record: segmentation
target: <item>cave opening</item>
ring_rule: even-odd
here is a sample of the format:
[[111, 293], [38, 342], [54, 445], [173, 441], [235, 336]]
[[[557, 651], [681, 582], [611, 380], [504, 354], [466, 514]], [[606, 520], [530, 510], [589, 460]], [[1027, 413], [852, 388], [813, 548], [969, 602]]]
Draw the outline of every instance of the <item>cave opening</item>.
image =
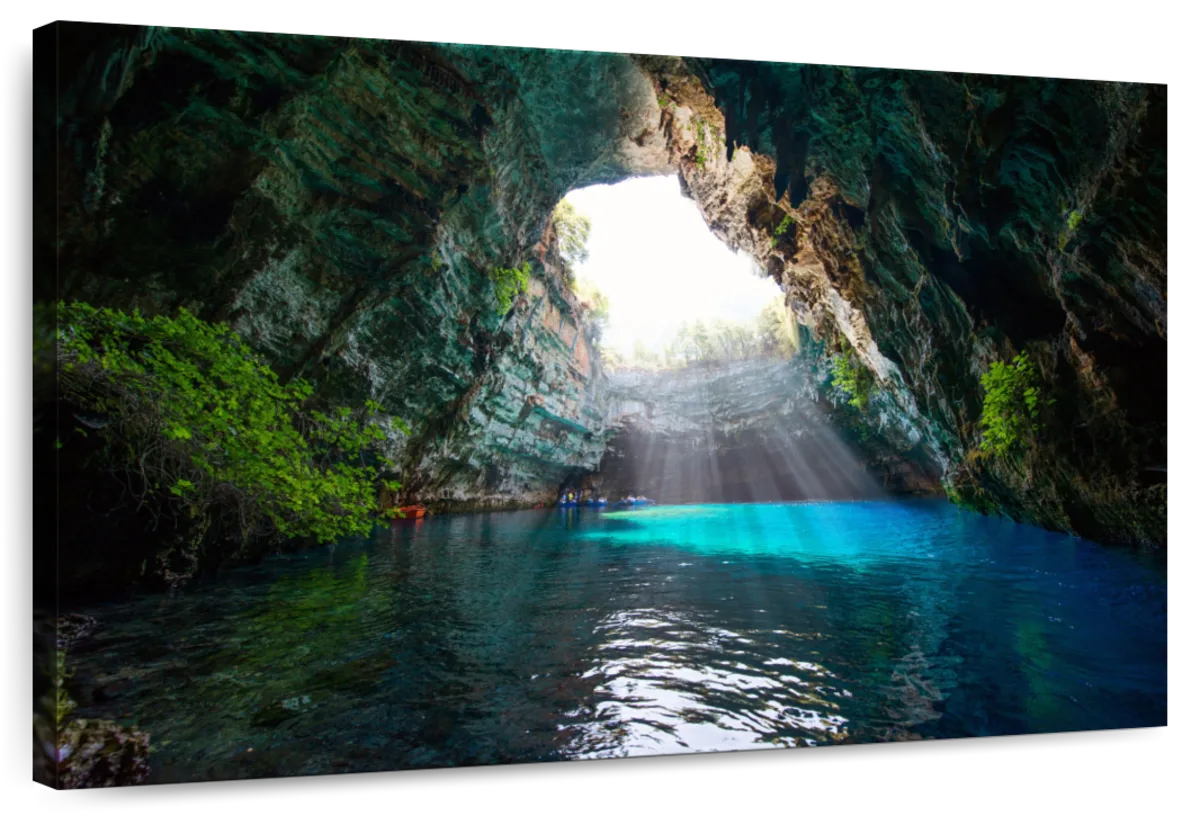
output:
[[799, 360], [800, 337], [796, 319], [778, 283], [710, 230], [694, 201], [684, 194], [678, 176], [668, 175], [628, 179], [616, 184], [578, 188], [567, 195], [556, 211], [561, 246], [567, 248], [569, 277], [583, 305], [599, 323], [598, 340], [610, 395], [607, 422], [610, 434], [598, 472], [563, 486], [610, 497], [646, 496], [665, 503], [750, 502], [873, 497], [881, 492], [861, 460], [832, 427], [815, 399], [811, 370]]

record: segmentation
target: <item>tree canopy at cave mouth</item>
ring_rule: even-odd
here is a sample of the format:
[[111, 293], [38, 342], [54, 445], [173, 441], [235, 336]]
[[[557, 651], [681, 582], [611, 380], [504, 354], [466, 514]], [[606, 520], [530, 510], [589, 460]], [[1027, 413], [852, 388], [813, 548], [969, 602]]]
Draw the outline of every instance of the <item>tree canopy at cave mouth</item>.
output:
[[683, 194], [676, 175], [630, 179], [614, 185], [598, 185], [574, 190], [564, 198], [565, 206], [589, 223], [586, 258], [575, 264], [576, 288], [585, 299], [600, 299], [606, 313], [602, 344], [612, 363], [663, 366], [682, 365], [693, 359], [737, 359], [758, 354], [778, 344], [771, 328], [778, 321], [776, 312], [782, 313], [782, 294], [776, 282], [762, 275], [748, 255], [732, 251], [710, 231], [694, 202]]

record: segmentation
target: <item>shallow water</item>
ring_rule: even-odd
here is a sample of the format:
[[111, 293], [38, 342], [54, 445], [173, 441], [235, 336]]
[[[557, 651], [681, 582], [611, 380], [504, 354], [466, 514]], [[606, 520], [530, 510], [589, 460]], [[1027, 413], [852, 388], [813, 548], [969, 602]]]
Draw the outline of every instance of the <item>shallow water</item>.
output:
[[135, 722], [152, 734], [154, 782], [459, 765], [1157, 725], [1166, 724], [1166, 556], [1121, 550], [959, 510], [941, 501], [751, 505], [698, 505], [603, 512], [578, 509], [449, 516], [395, 525], [372, 540], [267, 561], [172, 597], [158, 595], [82, 610], [99, 618], [102, 628], [70, 658], [96, 692], [77, 713]]

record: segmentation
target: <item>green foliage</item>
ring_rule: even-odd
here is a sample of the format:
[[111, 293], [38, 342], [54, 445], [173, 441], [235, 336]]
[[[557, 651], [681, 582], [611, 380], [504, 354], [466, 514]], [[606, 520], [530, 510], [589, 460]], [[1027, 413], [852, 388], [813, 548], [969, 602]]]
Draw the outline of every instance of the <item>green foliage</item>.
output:
[[1053, 400], [1043, 400], [1032, 365], [1023, 351], [1007, 363], [1000, 361], [994, 362], [980, 380], [985, 393], [981, 426], [983, 430], [980, 450], [986, 454], [1002, 456], [1019, 447], [1030, 445], [1041, 428], [1039, 420], [1042, 409], [1053, 404]]
[[[342, 406], [325, 412], [314, 407], [312, 386], [301, 379], [282, 385], [272, 370], [227, 325], [207, 323], [182, 308], [176, 317], [150, 317], [77, 303], [59, 304], [59, 384], [67, 401], [107, 417], [103, 431], [107, 463], [140, 507], [195, 521], [202, 531], [216, 518], [239, 530], [244, 541], [254, 533], [329, 542], [345, 536], [368, 534], [372, 524], [378, 475], [370, 449], [387, 435], [376, 419], [381, 406], [369, 401], [359, 413]], [[393, 427], [407, 434], [402, 422]]]
[[529, 262], [525, 262], [520, 268], [496, 268], [492, 274], [492, 280], [495, 288], [497, 303], [496, 312], [501, 315], [506, 315], [512, 307], [515, 298], [526, 291], [531, 270]]
[[1075, 209], [1068, 214], [1065, 229], [1059, 232], [1058, 241], [1058, 247], [1060, 251], [1064, 250], [1083, 221], [1084, 216], [1081, 210]]
[[778, 241], [788, 230], [795, 222], [790, 215], [785, 215], [784, 217], [774, 230], [771, 240], [771, 246], [775, 247]]
[[702, 362], [727, 362], [767, 356], [786, 358], [792, 357], [798, 348], [799, 338], [794, 317], [781, 294], [765, 307], [756, 318], [744, 321], [717, 320], [711, 321], [698, 320], [681, 325], [674, 336], [660, 353], [644, 347], [634, 349], [633, 362], [643, 366], [674, 368]]
[[763, 354], [789, 358], [793, 357], [799, 349], [799, 334], [795, 316], [786, 303], [784, 296], [780, 294], [760, 312], [756, 320], [756, 325], [759, 345]]
[[698, 167], [704, 168], [707, 162], [716, 156], [717, 152], [724, 149], [724, 142], [719, 132], [714, 129], [710, 139], [710, 127], [708, 123], [698, 117], [692, 117], [691, 126], [696, 139], [696, 163]]
[[591, 225], [590, 219], [576, 210], [571, 203], [564, 199], [558, 203], [552, 215], [552, 223], [555, 241], [559, 256], [563, 261], [569, 277], [573, 277], [576, 265], [586, 262], [589, 256], [587, 244], [590, 237]]
[[867, 408], [873, 386], [873, 381], [870, 373], [867, 368], [859, 363], [852, 353], [836, 354], [832, 359], [832, 386], [849, 397], [849, 404], [861, 411]]

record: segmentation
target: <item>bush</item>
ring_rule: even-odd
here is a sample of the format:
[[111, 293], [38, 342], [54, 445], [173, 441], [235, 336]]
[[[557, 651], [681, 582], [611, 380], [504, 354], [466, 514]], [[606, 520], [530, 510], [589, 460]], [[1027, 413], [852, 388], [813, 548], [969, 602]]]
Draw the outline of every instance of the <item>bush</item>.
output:
[[870, 373], [865, 366], [859, 365], [850, 353], [835, 355], [832, 360], [832, 386], [849, 397], [849, 404], [861, 411], [867, 408], [873, 383]]
[[1042, 408], [1051, 404], [1053, 400], [1043, 401], [1033, 368], [1024, 351], [1007, 363], [1001, 361], [993, 362], [980, 381], [985, 392], [981, 426], [983, 430], [980, 450], [986, 454], [1005, 455], [1017, 447], [1030, 445], [1041, 427], [1039, 419]]
[[570, 202], [564, 199], [558, 203], [551, 216], [555, 246], [569, 277], [573, 277], [576, 267], [587, 262], [589, 255], [587, 244], [590, 238], [591, 226], [590, 219], [578, 212]]
[[[194, 523], [195, 544], [214, 520], [239, 532], [244, 543], [250, 536], [270, 534], [325, 542], [370, 532], [381, 474], [370, 449], [387, 435], [376, 419], [380, 406], [369, 401], [357, 414], [344, 406], [324, 412], [314, 407], [312, 387], [302, 379], [281, 385], [273, 371], [226, 325], [207, 323], [182, 308], [176, 316], [149, 317], [78, 303], [59, 304], [58, 352], [61, 396], [71, 404], [100, 416], [87, 423], [105, 437], [105, 460], [138, 508]], [[392, 420], [397, 431], [408, 433], [402, 422]]]
[[498, 268], [493, 271], [492, 278], [495, 289], [497, 301], [497, 313], [504, 316], [509, 312], [516, 297], [526, 291], [531, 271], [529, 261], [518, 268]]

